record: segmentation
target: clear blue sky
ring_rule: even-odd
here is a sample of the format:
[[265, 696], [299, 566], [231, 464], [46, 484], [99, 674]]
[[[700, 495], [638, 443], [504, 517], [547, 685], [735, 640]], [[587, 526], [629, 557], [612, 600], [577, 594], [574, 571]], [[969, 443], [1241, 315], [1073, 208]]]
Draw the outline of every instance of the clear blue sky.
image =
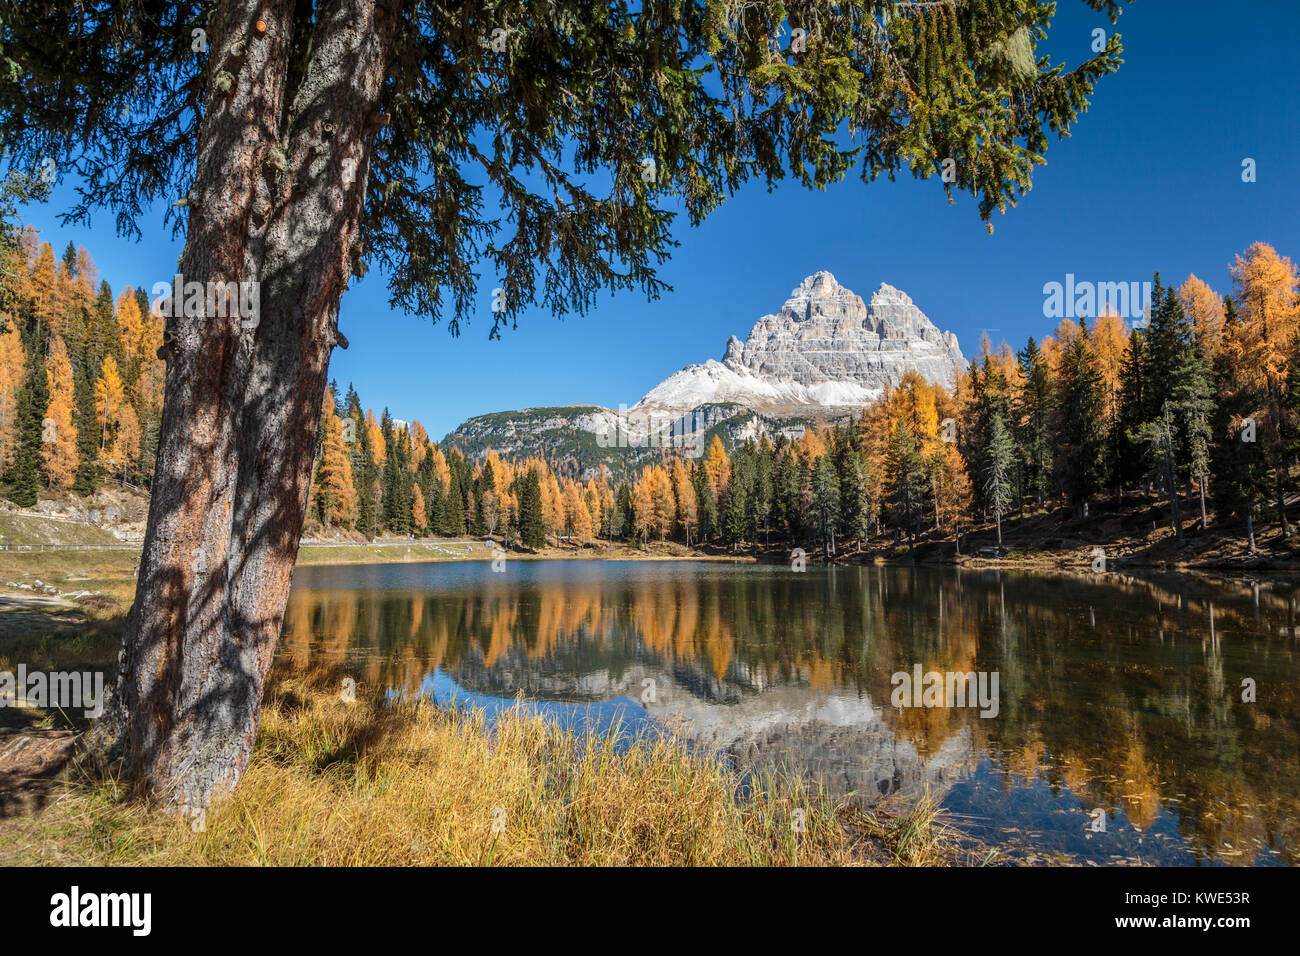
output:
[[[1029, 334], [1041, 338], [1055, 324], [1043, 318], [1043, 284], [1072, 274], [1092, 281], [1144, 281], [1158, 268], [1168, 283], [1194, 272], [1221, 293], [1229, 290], [1228, 264], [1253, 241], [1265, 240], [1293, 259], [1300, 257], [1300, 76], [1296, 66], [1300, 8], [1293, 0], [1265, 0], [1231, 8], [1218, 0], [1137, 0], [1120, 19], [1126, 62], [1117, 75], [1107, 78], [1071, 138], [1053, 144], [1027, 198], [994, 221], [995, 235], [988, 236], [969, 197], [949, 207], [937, 180], [863, 183], [854, 178], [819, 194], [788, 185], [769, 195], [760, 185], [738, 194], [695, 230], [679, 219], [679, 248], [660, 274], [674, 289], [652, 304], [631, 292], [603, 298], [593, 312], [561, 321], [536, 309], [497, 342], [487, 340], [494, 275], [481, 276], [482, 316], [453, 340], [442, 325], [389, 310], [384, 277], [374, 270], [343, 299], [341, 326], [351, 347], [334, 355], [330, 376], [356, 385], [364, 403], [425, 424], [437, 439], [471, 415], [516, 408], [577, 403], [632, 404], [653, 385], [686, 364], [720, 357], [728, 334], [745, 335], [757, 317], [777, 310], [801, 278], [822, 268], [865, 297], [884, 280], [906, 291], [940, 327], [956, 332], [968, 356], [975, 351], [982, 328], [1018, 347]], [[180, 248], [161, 227], [161, 213], [140, 223], [145, 237], [139, 244], [116, 237], [109, 214], [98, 213], [91, 228], [60, 229], [56, 217], [73, 195], [66, 182], [49, 203], [23, 212], [60, 253], [69, 239], [88, 248], [113, 289], [169, 280]], [[1093, 28], [1111, 25], [1077, 0], [1061, 0], [1048, 51], [1072, 66], [1089, 56]], [[1258, 161], [1258, 182], [1242, 183], [1241, 163], [1248, 156]]]

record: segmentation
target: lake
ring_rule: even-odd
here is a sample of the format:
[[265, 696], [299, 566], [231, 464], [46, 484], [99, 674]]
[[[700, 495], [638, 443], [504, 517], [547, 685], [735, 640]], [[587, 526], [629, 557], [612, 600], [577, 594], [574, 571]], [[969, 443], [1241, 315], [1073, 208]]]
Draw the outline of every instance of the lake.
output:
[[[524, 697], [528, 707], [577, 730], [668, 728], [700, 747], [716, 748], [742, 772], [781, 767], [840, 796], [901, 806], [927, 791], [950, 812], [950, 822], [1014, 859], [1172, 864], [1295, 864], [1300, 843], [1300, 582], [1286, 577], [1244, 580], [1163, 574], [1062, 576], [1000, 571], [889, 567], [810, 568], [709, 562], [508, 561], [500, 574], [487, 561], [298, 567], [278, 655], [292, 666], [344, 665], [362, 684], [495, 710]], [[923, 695], [931, 675], [974, 675], [967, 695], [960, 679]]]

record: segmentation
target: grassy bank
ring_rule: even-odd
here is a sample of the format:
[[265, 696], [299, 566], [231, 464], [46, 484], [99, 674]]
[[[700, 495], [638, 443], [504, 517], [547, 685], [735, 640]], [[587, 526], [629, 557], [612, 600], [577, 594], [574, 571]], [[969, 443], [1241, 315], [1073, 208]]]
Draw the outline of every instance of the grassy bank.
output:
[[234, 796], [207, 811], [202, 829], [129, 798], [114, 781], [73, 779], [49, 796], [41, 810], [0, 819], [0, 864], [183, 865], [800, 865], [984, 863], [989, 855], [961, 842], [929, 801], [896, 818], [832, 804], [795, 781], [767, 780], [746, 789], [725, 765], [670, 740], [637, 743], [620, 754], [608, 742], [585, 740], [538, 719], [511, 714], [489, 729], [475, 716], [439, 711], [426, 703], [383, 706], [375, 697], [348, 704], [339, 699], [340, 674], [322, 671], [306, 675], [276, 675], [268, 698], [253, 760]]

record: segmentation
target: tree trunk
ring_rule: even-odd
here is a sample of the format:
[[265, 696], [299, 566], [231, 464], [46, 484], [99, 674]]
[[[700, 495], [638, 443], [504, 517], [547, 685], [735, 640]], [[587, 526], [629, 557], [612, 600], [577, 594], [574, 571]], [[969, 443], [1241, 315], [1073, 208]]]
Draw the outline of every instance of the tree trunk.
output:
[[1206, 505], [1206, 482], [1204, 476], [1198, 480], [1200, 505], [1202, 521], [1202, 531], [1208, 529], [1208, 521]]
[[1176, 476], [1170, 471], [1165, 474], [1170, 503], [1172, 524], [1175, 531], [1177, 541], [1180, 545], [1184, 542], [1184, 538], [1178, 499], [1178, 490]]
[[1277, 501], [1282, 534], [1284, 538], [1289, 537], [1290, 531], [1285, 508], [1285, 471], [1279, 467], [1276, 471], [1277, 493]]
[[255, 328], [242, 327], [238, 312], [232, 317], [177, 316], [168, 319], [164, 402], [155, 473], [137, 589], [119, 653], [116, 693], [99, 735], [99, 744], [124, 758], [123, 773], [137, 788], [170, 806], [202, 807], [235, 787], [251, 756], [264, 682], [277, 643], [308, 501], [315, 441], [341, 298], [349, 277], [351, 244], [357, 240], [380, 93], [389, 65], [398, 1], [379, 11], [374, 0], [327, 3], [308, 24], [292, 0], [229, 0], [218, 5], [206, 29], [213, 52], [208, 72], [226, 71], [235, 78], [228, 94], [209, 88], [189, 206], [190, 222], [180, 270], [186, 282], [259, 281], [260, 316]]

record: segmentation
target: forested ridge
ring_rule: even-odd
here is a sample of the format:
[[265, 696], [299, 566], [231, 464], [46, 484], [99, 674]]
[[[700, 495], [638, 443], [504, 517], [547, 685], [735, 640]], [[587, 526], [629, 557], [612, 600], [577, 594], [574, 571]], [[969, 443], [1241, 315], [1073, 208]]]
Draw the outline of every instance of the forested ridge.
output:
[[[1040, 341], [1030, 337], [1019, 350], [986, 341], [950, 390], [912, 374], [845, 425], [808, 429], [799, 439], [765, 437], [728, 449], [716, 434], [699, 459], [668, 450], [624, 483], [583, 461], [507, 460], [492, 452], [473, 462], [450, 443], [439, 449], [418, 424], [397, 429], [386, 411], [378, 422], [353, 391], [325, 407], [314, 504], [319, 521], [366, 532], [495, 535], [534, 548], [557, 539], [677, 540], [688, 545], [817, 547], [830, 554], [886, 536], [909, 542], [987, 528], [1000, 543], [1004, 518], [1056, 514], [1062, 522], [1089, 519], [1092, 509], [1161, 506], [1180, 544], [1191, 527], [1239, 530], [1253, 549], [1258, 523], [1275, 524], [1285, 540], [1291, 532], [1285, 509], [1300, 443], [1300, 301], [1296, 265], [1265, 243], [1255, 243], [1228, 266], [1233, 290], [1222, 295], [1194, 274], [1175, 287], [1154, 276], [1150, 312], [1135, 330], [1113, 313], [1078, 321], [1067, 318]], [[359, 438], [347, 454], [346, 436]]]
[[[1214, 524], [1251, 536], [1262, 521], [1289, 535], [1285, 506], [1300, 445], [1300, 299], [1296, 264], [1265, 243], [1256, 243], [1230, 263], [1231, 291], [1222, 295], [1193, 274], [1176, 287], [1155, 276], [1150, 314], [1136, 329], [1111, 313], [1076, 322], [1068, 317], [1040, 341], [1030, 337], [1019, 350], [986, 341], [950, 390], [911, 373], [847, 424], [808, 429], [799, 439], [780, 435], [727, 448], [716, 434], [699, 459], [668, 449], [624, 482], [579, 459], [468, 457], [451, 440], [432, 442], [424, 426], [366, 408], [356, 390], [331, 384], [322, 414], [311, 499], [310, 534], [497, 536], [509, 546], [536, 548], [560, 541], [621, 540], [639, 543], [670, 539], [692, 546], [803, 546], [834, 554], [885, 537], [908, 542], [987, 529], [1000, 539], [1004, 518], [1054, 512], [1064, 520], [1088, 518], [1090, 508], [1161, 502], [1176, 536]], [[149, 486], [161, 412], [163, 319], [141, 286], [114, 290], [99, 275], [89, 251], [69, 245], [60, 256], [29, 227], [15, 238], [4, 280], [6, 310], [0, 335], [0, 471], [5, 495], [22, 507], [44, 494], [90, 494], [105, 479]]]

